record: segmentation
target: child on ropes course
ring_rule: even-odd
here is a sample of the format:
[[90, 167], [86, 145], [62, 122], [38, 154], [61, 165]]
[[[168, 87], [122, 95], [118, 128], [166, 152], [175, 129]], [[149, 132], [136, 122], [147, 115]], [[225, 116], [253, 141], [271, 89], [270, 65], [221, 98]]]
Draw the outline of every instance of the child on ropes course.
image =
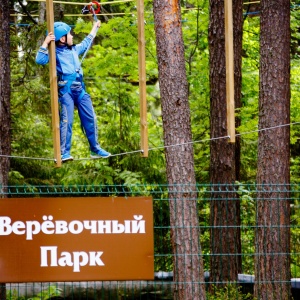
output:
[[70, 32], [72, 28], [64, 22], [54, 22], [54, 33], [49, 32], [42, 45], [39, 49], [36, 58], [36, 62], [41, 65], [49, 63], [48, 46], [51, 41], [55, 41], [56, 45], [56, 65], [58, 81], [58, 88], [60, 108], [60, 136], [61, 158], [62, 162], [74, 160], [70, 152], [71, 148], [72, 128], [73, 122], [74, 106], [77, 107], [82, 126], [89, 142], [92, 158], [108, 158], [111, 154], [100, 147], [98, 140], [98, 133], [96, 117], [90, 96], [85, 90], [85, 86], [83, 82], [83, 73], [81, 67], [81, 63], [79, 60], [79, 56], [87, 51], [100, 26], [100, 20], [94, 23], [91, 33], [79, 44], [73, 45], [73, 37]]

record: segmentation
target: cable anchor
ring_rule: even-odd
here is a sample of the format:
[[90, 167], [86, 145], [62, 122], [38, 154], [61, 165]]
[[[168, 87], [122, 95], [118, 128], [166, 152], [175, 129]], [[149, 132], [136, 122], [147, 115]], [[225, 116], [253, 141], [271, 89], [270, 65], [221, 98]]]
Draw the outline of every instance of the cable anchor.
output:
[[101, 7], [100, 3], [96, 1], [92, 1], [91, 3], [85, 6], [84, 7], [81, 12], [83, 13], [81, 14], [92, 14], [96, 22], [98, 20], [96, 14], [99, 14], [101, 11]]

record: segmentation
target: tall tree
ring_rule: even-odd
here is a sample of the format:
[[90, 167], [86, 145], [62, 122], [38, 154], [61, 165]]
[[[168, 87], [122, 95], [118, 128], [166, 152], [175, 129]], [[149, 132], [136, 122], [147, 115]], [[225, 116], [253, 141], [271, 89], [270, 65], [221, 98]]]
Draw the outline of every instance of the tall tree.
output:
[[[234, 46], [233, 44], [234, 50], [234, 94], [235, 108], [240, 109], [242, 105], [241, 100], [242, 94], [241, 96], [242, 84], [242, 51], [243, 29], [243, 0], [232, 0], [233, 10], [234, 11], [233, 16], [233, 28]], [[241, 152], [240, 137], [236, 135], [235, 152], [235, 179], [239, 181], [240, 179], [240, 166]], [[235, 124], [237, 129], [241, 125], [241, 121], [239, 115], [235, 119]]]
[[[0, 71], [1, 69], [0, 76], [0, 154], [4, 156], [0, 156], [0, 198], [5, 197], [7, 195], [2, 193], [6, 192], [8, 183], [9, 165], [9, 159], [8, 157], [11, 153], [10, 130], [10, 68], [10, 23], [9, 25], [10, 13], [9, 0], [4, 0], [0, 2]], [[6, 299], [6, 287], [5, 283], [0, 283], [0, 300]]]
[[[235, 107], [238, 111], [242, 106], [242, 100], [241, 102], [242, 94], [242, 56], [243, 26], [243, 0], [232, 0], [233, 8], [233, 19], [234, 57], [234, 97]], [[242, 252], [241, 245], [241, 240], [240, 236], [241, 234], [240, 227], [241, 223], [240, 208], [240, 202], [236, 193], [235, 195], [237, 200], [234, 204], [236, 207], [236, 219], [237, 231], [235, 232], [236, 236], [236, 245], [235, 249], [239, 254]], [[241, 177], [240, 173], [241, 165], [241, 143], [240, 136], [236, 136], [235, 151], [235, 180], [240, 181]], [[242, 256], [238, 255], [235, 259], [237, 263], [237, 269], [238, 273], [242, 273]], [[238, 128], [241, 124], [241, 119], [238, 114], [235, 119], [235, 127]]]
[[0, 154], [2, 155], [0, 158], [0, 196], [3, 192], [3, 188], [8, 185], [9, 161], [8, 157], [11, 153], [10, 130], [11, 123], [10, 120], [10, 28], [9, 21], [10, 15], [9, 4], [9, 0], [3, 0], [0, 4], [0, 71], [0, 125]]
[[[235, 182], [239, 175], [240, 144], [238, 138], [236, 144], [228, 142], [225, 138], [217, 139], [228, 135], [227, 126], [226, 91], [226, 70], [225, 47], [225, 29], [224, 0], [210, 0], [209, 48], [210, 54], [210, 100], [211, 108], [210, 115], [211, 133], [210, 156], [210, 180], [212, 184], [222, 184], [212, 194], [210, 205], [210, 221], [211, 229], [210, 242], [211, 248], [210, 269], [210, 282], [216, 282], [237, 281], [238, 272], [241, 268], [241, 262], [239, 254], [241, 246], [239, 224], [240, 226], [240, 205], [236, 194], [231, 184]], [[234, 18], [233, 22], [234, 28], [234, 40], [235, 102], [236, 108], [241, 106], [241, 63], [242, 41], [242, 0], [234, 0], [233, 3]], [[239, 125], [238, 118], [235, 125]], [[228, 186], [221, 186], [226, 183]], [[228, 189], [228, 193], [223, 192]]]
[[190, 111], [188, 99], [188, 86], [185, 65], [184, 48], [181, 24], [180, 2], [175, 0], [168, 1], [153, 0], [155, 26], [160, 90], [164, 136], [167, 176], [169, 187], [171, 236], [174, 255], [174, 280], [176, 284], [174, 299], [186, 300], [205, 299], [205, 292], [203, 264], [199, 239], [199, 228], [197, 208], [197, 197], [194, 164], [190, 118]]
[[[257, 183], [260, 188], [257, 194], [257, 220], [256, 241], [255, 272], [255, 293], [258, 299], [291, 299], [290, 272], [290, 235], [289, 231], [290, 221], [290, 207], [289, 196], [290, 170], [289, 166], [290, 150], [290, 127], [281, 125], [290, 123], [290, 0], [278, 0], [274, 1], [262, 0], [260, 23], [261, 28], [260, 39], [260, 84], [259, 107], [259, 126], [258, 161]], [[272, 184], [277, 184], [276, 188], [272, 188]]]

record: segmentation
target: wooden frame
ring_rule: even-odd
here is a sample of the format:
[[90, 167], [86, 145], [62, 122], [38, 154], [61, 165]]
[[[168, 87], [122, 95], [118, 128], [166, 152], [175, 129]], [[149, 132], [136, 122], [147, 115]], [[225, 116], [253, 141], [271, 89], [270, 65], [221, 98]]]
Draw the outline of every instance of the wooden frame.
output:
[[[51, 107], [52, 115], [52, 131], [53, 135], [54, 155], [57, 167], [61, 167], [62, 162], [61, 161], [60, 141], [59, 118], [58, 95], [57, 77], [56, 70], [56, 61], [55, 46], [55, 42], [51, 41], [49, 45], [49, 59], [50, 81]], [[47, 20], [47, 26], [48, 32], [54, 32], [54, 21], [53, 0], [46, 0]]]
[[[144, 0], [137, 0], [138, 24], [138, 54], [139, 76], [139, 85], [140, 107], [140, 122], [141, 144], [142, 157], [148, 157], [148, 138], [147, 115], [146, 86], [146, 77], [145, 54], [145, 46], [144, 23]], [[49, 45], [49, 56], [50, 78], [51, 105], [52, 117], [52, 125], [54, 148], [54, 155], [57, 167], [61, 167], [60, 140], [59, 122], [58, 93], [56, 69], [55, 47], [55, 43], [51, 42]], [[56, 1], [50, 0], [46, 0], [47, 20], [47, 24], [48, 32], [54, 32], [54, 18], [53, 3]]]
[[142, 157], [148, 157], [148, 137], [147, 116], [147, 112], [146, 89], [146, 75], [145, 52], [145, 47], [144, 24], [144, 0], [137, 0], [138, 24], [138, 53], [139, 75], [139, 79], [140, 113], [140, 120], [141, 142]]
[[235, 143], [235, 114], [234, 91], [234, 59], [233, 36], [233, 25], [232, 4], [232, 0], [224, 0], [225, 12], [225, 41], [226, 63], [226, 91], [227, 113], [227, 130], [229, 137], [229, 142]]

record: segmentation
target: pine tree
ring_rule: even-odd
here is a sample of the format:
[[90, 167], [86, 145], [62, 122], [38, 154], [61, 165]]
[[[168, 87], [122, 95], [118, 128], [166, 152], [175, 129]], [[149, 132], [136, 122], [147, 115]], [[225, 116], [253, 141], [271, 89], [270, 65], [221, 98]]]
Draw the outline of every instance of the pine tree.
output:
[[154, 13], [160, 89], [164, 136], [167, 176], [169, 186], [171, 235], [174, 255], [174, 280], [176, 284], [174, 299], [184, 300], [205, 299], [205, 293], [203, 263], [201, 255], [201, 247], [199, 241], [196, 182], [195, 177], [193, 152], [191, 131], [190, 112], [188, 97], [188, 86], [185, 67], [184, 48], [182, 35], [180, 6], [178, 1], [154, 1]]
[[[238, 254], [241, 250], [240, 232], [239, 228], [240, 220], [240, 203], [232, 185], [239, 177], [240, 146], [239, 139], [234, 143], [229, 143], [227, 139], [223, 138], [219, 139], [214, 138], [224, 137], [228, 135], [227, 126], [226, 89], [226, 71], [225, 48], [225, 27], [224, 4], [224, 0], [210, 0], [210, 7], [209, 43], [210, 57], [210, 101], [211, 105], [210, 118], [211, 127], [210, 164], [210, 182], [213, 184], [222, 184], [212, 194], [212, 198], [210, 204], [210, 220], [211, 230], [210, 235], [211, 247], [210, 268], [210, 281], [215, 282], [237, 281], [238, 272], [241, 268], [241, 258]], [[241, 62], [242, 40], [242, 1], [236, 0], [233, 3], [234, 46], [235, 96], [235, 106], [240, 108], [241, 98]], [[236, 119], [236, 126], [239, 126], [239, 119]]]
[[[280, 0], [274, 1], [262, 0], [260, 22], [261, 27], [260, 42], [260, 84], [259, 107], [259, 130], [258, 155], [258, 164], [257, 181], [259, 189], [257, 196], [257, 219], [256, 242], [255, 271], [255, 293], [258, 299], [291, 299], [290, 272], [290, 260], [289, 256], [290, 250], [290, 205], [289, 196], [290, 170], [289, 166], [290, 150], [290, 127], [281, 125], [290, 123], [290, 2], [286, 0]], [[274, 128], [269, 130], [261, 130], [272, 127]]]
[[0, 71], [0, 125], [0, 153], [3, 157], [0, 157], [0, 194], [3, 193], [5, 188], [8, 184], [9, 160], [8, 155], [9, 157], [11, 149], [10, 134], [10, 89], [10, 33], [9, 16], [9, 0], [3, 0], [0, 4]]

